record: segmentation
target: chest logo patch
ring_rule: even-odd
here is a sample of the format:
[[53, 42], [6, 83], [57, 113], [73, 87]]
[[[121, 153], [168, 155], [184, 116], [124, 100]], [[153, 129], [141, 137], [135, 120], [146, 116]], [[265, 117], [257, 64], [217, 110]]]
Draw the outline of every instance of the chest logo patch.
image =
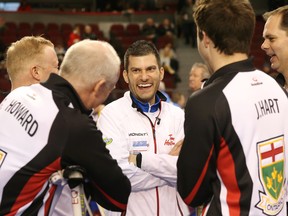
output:
[[262, 210], [264, 214], [271, 215], [277, 215], [282, 209], [285, 203], [285, 189], [284, 184], [286, 184], [284, 169], [284, 141], [283, 136], [274, 138], [267, 141], [259, 142], [257, 146], [258, 153], [259, 173], [259, 177], [263, 187], [264, 191], [259, 191], [260, 200], [256, 207]]
[[165, 145], [170, 145], [168, 146], [175, 145], [175, 136], [174, 138], [173, 134], [169, 134], [169, 138], [165, 140], [164, 146]]
[[110, 145], [113, 141], [113, 140], [114, 139], [110, 138], [105, 137], [104, 139], [103, 137], [103, 141], [104, 141], [106, 145]]

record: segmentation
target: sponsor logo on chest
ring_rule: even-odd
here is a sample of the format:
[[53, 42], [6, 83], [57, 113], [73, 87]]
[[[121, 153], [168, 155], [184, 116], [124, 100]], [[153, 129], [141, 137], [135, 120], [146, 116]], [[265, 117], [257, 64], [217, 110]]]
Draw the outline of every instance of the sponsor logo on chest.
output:
[[149, 146], [149, 136], [147, 132], [141, 133], [137, 133], [133, 132], [135, 133], [130, 133], [128, 134], [129, 138], [130, 146], [130, 151], [134, 153], [145, 151], [147, 151]]

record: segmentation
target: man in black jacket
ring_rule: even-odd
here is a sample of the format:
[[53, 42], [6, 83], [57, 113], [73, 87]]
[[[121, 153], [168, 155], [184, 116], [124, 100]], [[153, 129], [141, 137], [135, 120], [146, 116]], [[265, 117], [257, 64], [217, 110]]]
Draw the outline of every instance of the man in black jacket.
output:
[[212, 71], [212, 75], [205, 83], [203, 88], [189, 98], [185, 108], [184, 139], [177, 163], [177, 188], [185, 203], [193, 207], [204, 205], [202, 214], [207, 216], [218, 215], [270, 215], [287, 216], [286, 208], [287, 170], [287, 142], [288, 122], [287, 115], [288, 105], [287, 94], [272, 77], [254, 67], [251, 59], [249, 59], [250, 44], [253, 36], [255, 23], [255, 13], [249, 1], [245, 0], [204, 0], [197, 3], [194, 14], [197, 31], [198, 50], [208, 67]]

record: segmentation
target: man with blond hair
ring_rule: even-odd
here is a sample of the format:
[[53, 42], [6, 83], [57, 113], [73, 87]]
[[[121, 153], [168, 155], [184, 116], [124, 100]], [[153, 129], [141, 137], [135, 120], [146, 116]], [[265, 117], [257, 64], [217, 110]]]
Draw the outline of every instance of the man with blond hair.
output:
[[40, 36], [26, 36], [11, 44], [7, 51], [6, 56], [6, 65], [8, 74], [11, 81], [12, 86], [12, 90], [24, 85], [24, 86], [46, 81], [51, 73], [58, 73], [58, 59], [52, 42]]
[[[37, 83], [44, 82], [47, 80], [51, 73], [58, 73], [58, 60], [57, 55], [54, 49], [54, 44], [49, 40], [41, 36], [26, 36], [11, 44], [7, 51], [6, 56], [6, 61], [7, 71], [9, 75], [11, 83], [11, 90], [15, 89], [22, 86], [28, 86]], [[54, 216], [67, 216], [72, 214], [72, 204], [67, 204], [66, 199], [70, 199], [71, 195], [68, 186], [64, 186], [62, 193], [53, 213]]]

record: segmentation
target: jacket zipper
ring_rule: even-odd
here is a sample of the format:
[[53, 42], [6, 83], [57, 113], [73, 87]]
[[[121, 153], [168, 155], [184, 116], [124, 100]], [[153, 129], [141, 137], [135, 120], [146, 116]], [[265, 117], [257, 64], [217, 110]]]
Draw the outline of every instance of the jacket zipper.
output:
[[[142, 114], [147, 117], [149, 121], [152, 128], [153, 139], [154, 143], [154, 153], [157, 154], [157, 146], [156, 135], [156, 131], [155, 127], [156, 123], [159, 121], [159, 116], [161, 112], [161, 104], [160, 106], [160, 110], [156, 118], [155, 117], [154, 125], [153, 123], [149, 117], [143, 112], [141, 111]], [[157, 216], [161, 215], [160, 214], [160, 206], [159, 191], [157, 186], [155, 189], [156, 195], [157, 204], [156, 202], [157, 209]]]

